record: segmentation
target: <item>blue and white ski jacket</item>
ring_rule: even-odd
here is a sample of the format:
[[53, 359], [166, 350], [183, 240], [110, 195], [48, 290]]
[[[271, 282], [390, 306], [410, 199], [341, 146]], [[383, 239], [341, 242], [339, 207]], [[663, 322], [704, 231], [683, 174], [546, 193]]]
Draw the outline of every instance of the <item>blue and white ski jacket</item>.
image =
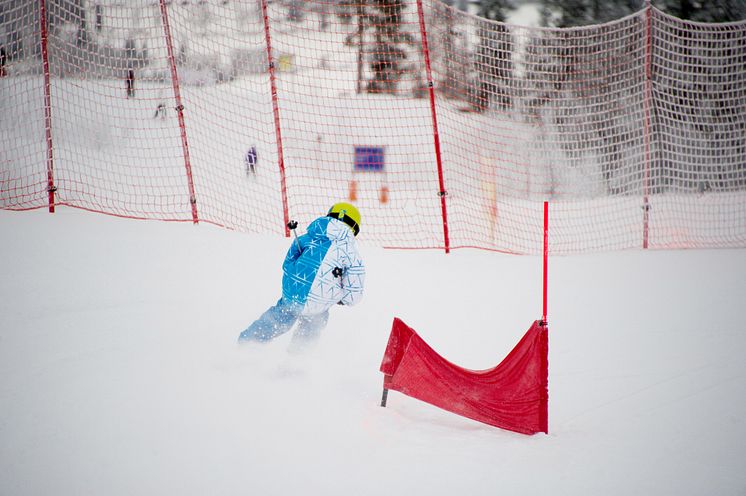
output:
[[[330, 217], [319, 217], [308, 226], [306, 233], [293, 240], [283, 264], [283, 278], [282, 283], [284, 299], [303, 305], [302, 314], [313, 315], [325, 312], [332, 306], [340, 302], [345, 305], [354, 305], [362, 298], [365, 275], [365, 268], [356, 246], [356, 240], [350, 227], [340, 220]], [[334, 277], [332, 272], [336, 266], [343, 270], [341, 277]]]

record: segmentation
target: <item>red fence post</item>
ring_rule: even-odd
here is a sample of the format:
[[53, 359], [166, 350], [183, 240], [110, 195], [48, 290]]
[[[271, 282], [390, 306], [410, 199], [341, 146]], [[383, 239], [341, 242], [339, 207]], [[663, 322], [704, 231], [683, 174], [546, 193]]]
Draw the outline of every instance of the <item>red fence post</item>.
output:
[[433, 128], [434, 142], [435, 152], [438, 172], [439, 186], [439, 194], [441, 201], [441, 206], [444, 236], [444, 249], [447, 254], [450, 250], [450, 246], [447, 217], [446, 196], [447, 192], [445, 191], [442, 163], [441, 150], [435, 101], [434, 85], [432, 75], [428, 44], [427, 37], [422, 0], [417, 0], [417, 4], [419, 20], [428, 85], [430, 103]]
[[289, 218], [287, 187], [280, 120], [275, 71], [276, 69], [272, 53], [272, 49], [270, 29], [268, 14], [267, 0], [262, 0], [261, 4], [264, 24], [265, 35], [267, 54], [268, 68], [270, 79], [271, 94], [275, 126], [275, 131], [278, 155], [278, 165], [280, 174], [281, 188], [281, 194], [283, 206], [283, 213], [285, 234], [286, 238], [290, 236], [290, 231], [288, 226]]
[[650, 107], [652, 98], [652, 7], [649, 0], [646, 0], [646, 39], [645, 62], [645, 93], [643, 98], [644, 110], [644, 136], [645, 158], [644, 172], [643, 195], [643, 249], [647, 249], [649, 245], [649, 212], [650, 208], [649, 199], [649, 189], [651, 158], [651, 112]]
[[543, 296], [542, 317], [542, 321], [546, 326], [547, 320], [547, 291], [548, 269], [548, 202], [544, 200], [544, 225], [543, 248]]
[[47, 177], [48, 181], [47, 185], [49, 209], [50, 214], [55, 212], [55, 193], [57, 189], [54, 182], [54, 162], [52, 132], [51, 97], [51, 82], [48, 55], [48, 39], [46, 5], [46, 0], [40, 0], [40, 19], [41, 47], [44, 77], [44, 102], [45, 124], [47, 151]]
[[160, 0], [160, 6], [169, 61], [172, 79], [172, 83], [181, 135], [183, 152], [188, 183], [190, 204], [194, 223], [198, 224], [198, 216], [196, 202], [196, 197], [191, 166], [188, 143], [183, 113], [184, 107], [182, 103], [179, 86], [178, 77], [173, 50], [173, 46], [167, 10], [166, 0]]

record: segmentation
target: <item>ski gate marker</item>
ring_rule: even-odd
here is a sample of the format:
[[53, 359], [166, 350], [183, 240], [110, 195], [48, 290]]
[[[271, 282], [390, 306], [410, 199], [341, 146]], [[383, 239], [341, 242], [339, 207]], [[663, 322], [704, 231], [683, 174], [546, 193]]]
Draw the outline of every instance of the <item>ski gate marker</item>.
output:
[[534, 322], [510, 353], [496, 366], [490, 369], [478, 371], [468, 370], [446, 360], [428, 345], [415, 331], [398, 318], [394, 318], [390, 335], [380, 368], [384, 376], [383, 392], [381, 406], [386, 407], [389, 390], [395, 390], [453, 413], [500, 428], [528, 435], [540, 432], [548, 433], [548, 330], [547, 317], [548, 202], [544, 202], [543, 298], [542, 319]]

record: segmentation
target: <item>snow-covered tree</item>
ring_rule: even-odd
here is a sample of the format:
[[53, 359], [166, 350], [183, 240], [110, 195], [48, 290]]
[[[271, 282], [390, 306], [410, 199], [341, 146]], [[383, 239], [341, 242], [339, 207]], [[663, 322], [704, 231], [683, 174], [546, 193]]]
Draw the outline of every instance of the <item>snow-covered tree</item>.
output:
[[[643, 77], [643, 31], [637, 19], [631, 19], [621, 24], [593, 27], [574, 31], [558, 30], [536, 31], [526, 45], [524, 59], [524, 88], [522, 106], [526, 117], [541, 124], [549, 137], [562, 137], [556, 144], [573, 163], [585, 155], [600, 165], [607, 194], [623, 194], [640, 190], [639, 157], [639, 147], [629, 145], [642, 143], [642, 94], [640, 90]], [[620, 85], [619, 77], [633, 78]]]
[[344, 43], [348, 46], [357, 46], [359, 51], [358, 60], [358, 93], [362, 91], [363, 70], [362, 65], [364, 61], [368, 63], [371, 75], [365, 85], [365, 91], [372, 93], [397, 93], [401, 76], [411, 70], [406, 63], [408, 56], [407, 46], [412, 46], [420, 42], [402, 28], [402, 16], [406, 6], [403, 0], [362, 0], [355, 5], [355, 13], [358, 29], [347, 37]]
[[369, 60], [372, 77], [367, 84], [367, 91], [373, 93], [395, 93], [401, 76], [405, 71], [404, 65], [407, 58], [407, 51], [404, 46], [414, 44], [414, 37], [402, 30], [402, 16], [405, 6], [403, 0], [369, 0], [371, 12], [369, 18], [373, 24], [373, 49]]
[[603, 23], [618, 19], [640, 10], [644, 4], [644, 0], [544, 0], [544, 6], [550, 20], [549, 25], [556, 27], [569, 27]]
[[509, 85], [513, 69], [512, 56], [513, 41], [508, 26], [504, 24], [507, 14], [515, 6], [508, 0], [485, 0], [480, 6], [479, 15], [496, 23], [481, 22], [478, 29], [478, 44], [475, 55], [475, 64], [477, 76], [476, 91], [473, 101], [474, 108], [479, 111], [487, 110], [493, 102], [505, 109], [511, 105]]
[[732, 22], [746, 19], [746, 1], [742, 0], [653, 0], [651, 4], [670, 15], [683, 19], [701, 22]]

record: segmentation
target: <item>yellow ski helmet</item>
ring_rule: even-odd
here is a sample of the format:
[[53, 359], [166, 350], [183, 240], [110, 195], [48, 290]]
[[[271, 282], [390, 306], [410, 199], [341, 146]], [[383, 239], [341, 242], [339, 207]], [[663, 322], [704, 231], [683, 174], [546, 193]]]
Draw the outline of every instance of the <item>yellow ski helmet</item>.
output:
[[361, 217], [357, 208], [353, 205], [348, 203], [341, 202], [333, 205], [329, 210], [327, 216], [341, 220], [350, 226], [355, 236], [359, 234]]

